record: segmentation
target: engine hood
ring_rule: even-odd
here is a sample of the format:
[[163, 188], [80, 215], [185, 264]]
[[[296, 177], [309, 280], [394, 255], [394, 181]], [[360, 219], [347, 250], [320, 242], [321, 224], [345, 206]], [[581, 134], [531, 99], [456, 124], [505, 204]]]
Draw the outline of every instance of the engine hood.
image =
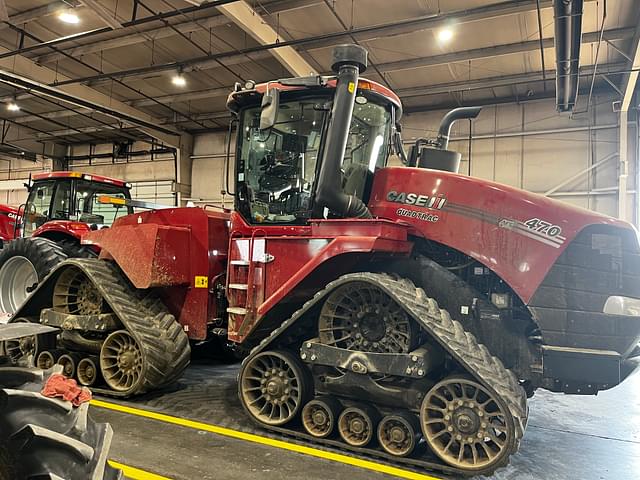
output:
[[613, 231], [626, 231], [625, 235], [633, 234], [634, 248], [639, 251], [636, 230], [629, 223], [502, 184], [442, 171], [404, 167], [387, 167], [376, 172], [368, 207], [374, 216], [409, 223], [414, 235], [435, 241], [467, 254], [495, 272], [510, 285], [525, 303], [529, 301], [551, 267], [566, 248], [585, 227], [592, 225], [605, 225]]

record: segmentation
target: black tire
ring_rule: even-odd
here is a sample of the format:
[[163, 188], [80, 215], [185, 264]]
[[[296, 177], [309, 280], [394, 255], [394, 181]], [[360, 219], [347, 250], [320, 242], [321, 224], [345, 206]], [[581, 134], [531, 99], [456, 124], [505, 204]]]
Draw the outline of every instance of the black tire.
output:
[[[0, 252], [0, 311], [13, 314], [21, 305], [26, 297], [51, 271], [57, 265], [68, 258], [62, 247], [48, 239], [36, 237], [29, 238], [18, 238], [8, 243]], [[37, 276], [37, 281], [29, 285], [16, 285], [13, 277], [10, 273], [10, 265], [20, 261], [20, 258], [28, 260], [31, 264]]]
[[117, 480], [123, 478], [122, 472], [109, 466], [107, 460], [113, 431], [108, 424], [96, 424], [88, 415], [89, 403], [74, 408], [70, 402], [45, 397], [39, 393], [51, 373], [60, 373], [60, 367], [45, 371], [34, 369], [0, 367], [0, 480], [23, 480], [51, 478], [70, 480]]
[[64, 239], [62, 240], [58, 240], [56, 243], [61, 246], [64, 252], [68, 258], [97, 258], [98, 254], [90, 247], [85, 245], [81, 245], [77, 240], [69, 239]]

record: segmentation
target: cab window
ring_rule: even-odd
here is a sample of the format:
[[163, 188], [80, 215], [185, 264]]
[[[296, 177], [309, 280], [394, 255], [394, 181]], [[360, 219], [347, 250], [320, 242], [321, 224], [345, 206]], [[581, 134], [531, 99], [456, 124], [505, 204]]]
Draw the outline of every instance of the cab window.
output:
[[25, 211], [24, 232], [26, 236], [30, 236], [35, 230], [41, 226], [48, 220], [50, 213], [50, 209], [55, 188], [55, 184], [52, 180], [51, 182], [43, 182], [34, 186], [29, 194], [26, 204]]

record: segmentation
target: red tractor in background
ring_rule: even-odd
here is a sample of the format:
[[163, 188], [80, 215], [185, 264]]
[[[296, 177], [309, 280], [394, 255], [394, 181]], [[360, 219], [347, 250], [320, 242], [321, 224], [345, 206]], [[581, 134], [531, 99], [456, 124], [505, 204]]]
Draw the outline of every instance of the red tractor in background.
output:
[[97, 201], [102, 195], [125, 200], [130, 199], [130, 186], [123, 181], [107, 177], [76, 172], [57, 171], [35, 175], [27, 186], [29, 193], [25, 204], [18, 209], [0, 205], [0, 238], [3, 242], [3, 248], [0, 254], [0, 312], [14, 313], [40, 281], [59, 263], [68, 258], [97, 256], [97, 250], [81, 245], [81, 238], [87, 233], [110, 225], [119, 217], [133, 213], [133, 208], [112, 203], [107, 204]]
[[[39, 335], [29, 352], [43, 368], [63, 359], [68, 373], [103, 394], [126, 397], [161, 387], [177, 379], [189, 362], [189, 340], [200, 341], [222, 334], [248, 352], [237, 379], [241, 406], [255, 423], [273, 432], [411, 468], [439, 469], [449, 474], [486, 474], [505, 464], [517, 449], [528, 421], [527, 397], [539, 388], [572, 394], [593, 394], [619, 384], [637, 367], [640, 356], [640, 246], [636, 230], [629, 224], [518, 189], [457, 174], [461, 155], [447, 149], [452, 122], [478, 116], [479, 108], [455, 109], [444, 117], [436, 139], [420, 139], [406, 156], [400, 136], [401, 102], [387, 87], [358, 77], [366, 67], [366, 51], [352, 44], [334, 50], [334, 76], [284, 79], [265, 84], [238, 86], [227, 101], [237, 123], [235, 212], [179, 207], [118, 217], [112, 228], [89, 232], [81, 242], [100, 249], [100, 259], [70, 259], [58, 265], [11, 319], [31, 323], [0, 328], [0, 339], [16, 339]], [[402, 157], [405, 167], [386, 166], [391, 152]]]

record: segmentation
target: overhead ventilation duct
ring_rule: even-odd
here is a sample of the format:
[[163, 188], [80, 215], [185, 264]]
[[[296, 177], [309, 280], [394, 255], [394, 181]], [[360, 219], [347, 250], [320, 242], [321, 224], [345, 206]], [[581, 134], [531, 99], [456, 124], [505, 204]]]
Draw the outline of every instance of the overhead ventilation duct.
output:
[[559, 112], [570, 112], [574, 108], [578, 92], [580, 48], [581, 44], [583, 0], [554, 0], [555, 45], [556, 61], [556, 107]]

